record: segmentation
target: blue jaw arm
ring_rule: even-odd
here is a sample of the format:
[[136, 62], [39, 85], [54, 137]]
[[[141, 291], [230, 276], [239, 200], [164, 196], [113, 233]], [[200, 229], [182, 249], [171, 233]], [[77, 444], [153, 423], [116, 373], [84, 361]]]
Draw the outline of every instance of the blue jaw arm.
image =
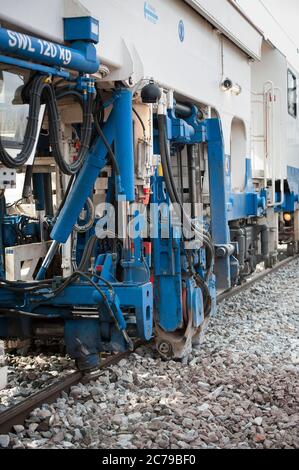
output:
[[[98, 139], [93, 148], [88, 155], [85, 163], [60, 214], [52, 231], [51, 236], [53, 242], [49, 251], [35, 279], [40, 280], [44, 279], [47, 270], [60, 244], [66, 243], [70, 235], [84, 205], [92, 190], [100, 172], [106, 166], [107, 149], [101, 139]], [[114, 111], [112, 111], [110, 116], [104, 127], [103, 132], [111, 146], [114, 139], [115, 127], [115, 122]]]

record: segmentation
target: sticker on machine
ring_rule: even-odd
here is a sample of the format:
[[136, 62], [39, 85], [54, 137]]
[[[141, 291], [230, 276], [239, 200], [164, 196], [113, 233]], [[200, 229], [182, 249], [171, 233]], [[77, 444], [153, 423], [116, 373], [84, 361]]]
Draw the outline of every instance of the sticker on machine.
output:
[[178, 28], [179, 38], [181, 42], [184, 42], [185, 38], [185, 26], [183, 20], [180, 20], [179, 23]]
[[153, 5], [148, 2], [145, 2], [144, 5], [144, 15], [147, 20], [154, 24], [158, 23], [159, 17], [156, 10], [156, 9]]

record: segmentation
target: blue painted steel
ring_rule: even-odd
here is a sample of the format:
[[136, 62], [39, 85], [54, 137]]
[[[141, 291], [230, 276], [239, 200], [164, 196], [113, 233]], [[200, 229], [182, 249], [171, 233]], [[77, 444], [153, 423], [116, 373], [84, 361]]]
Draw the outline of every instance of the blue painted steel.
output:
[[[64, 318], [67, 320], [70, 316], [74, 306], [84, 308], [91, 307], [99, 309], [99, 315], [95, 314], [94, 320], [90, 314], [90, 321], [98, 320], [97, 321], [101, 330], [101, 322], [114, 324], [105, 304], [102, 297], [94, 287], [87, 283], [80, 282], [73, 284], [66, 288], [59, 294], [54, 297], [50, 294], [49, 289], [42, 289], [39, 295], [33, 296], [25, 293], [17, 295], [5, 289], [1, 289], [1, 308], [8, 308], [19, 309], [25, 312], [32, 312], [45, 316], [45, 318], [56, 317]], [[152, 337], [153, 331], [153, 293], [152, 284], [148, 282], [143, 284], [127, 285], [123, 283], [112, 283], [113, 292], [105, 283], [98, 279], [98, 284], [106, 298], [113, 312], [118, 324], [118, 330], [121, 331], [127, 327], [126, 318], [127, 314], [122, 312], [129, 312], [130, 317], [135, 316], [138, 337], [148, 340]], [[0, 337], [5, 337], [2, 321], [0, 317]], [[19, 319], [15, 319], [17, 325]]]
[[116, 99], [114, 103], [115, 125], [115, 154], [120, 168], [122, 187], [127, 201], [131, 202], [135, 201], [135, 174], [134, 159], [133, 136], [133, 126], [132, 103], [132, 91], [124, 88], [116, 91]]
[[68, 47], [31, 36], [2, 28], [0, 28], [0, 51], [11, 56], [16, 56], [17, 58], [57, 67], [65, 68], [84, 73], [94, 73], [98, 71], [100, 63], [94, 45], [88, 42], [80, 41], [76, 42], [73, 48]]
[[287, 169], [287, 179], [290, 190], [290, 192], [292, 192], [295, 194], [299, 194], [299, 168], [288, 166]]
[[157, 316], [157, 321], [160, 327], [169, 332], [173, 332], [182, 326], [183, 322], [182, 295], [182, 277], [181, 254], [181, 240], [173, 238], [173, 229], [170, 222], [169, 198], [165, 190], [164, 178], [156, 176], [153, 178], [152, 185], [153, 194], [151, 202], [155, 204], [152, 215], [157, 232], [153, 238], [153, 246], [155, 301]]
[[186, 280], [187, 294], [187, 305], [188, 315], [191, 315], [193, 322], [193, 328], [197, 328], [203, 323], [204, 319], [204, 304], [202, 291], [196, 284], [194, 278], [190, 278]]
[[171, 123], [168, 127], [168, 139], [175, 143], [180, 143], [184, 144], [187, 143], [191, 143], [193, 136], [194, 138], [195, 132], [194, 127], [190, 125], [183, 119], [177, 118], [175, 115], [175, 109], [168, 110], [168, 117], [171, 121]]
[[[228, 221], [228, 213], [229, 195], [227, 190], [226, 177], [226, 158], [224, 148], [224, 143], [220, 119], [208, 119], [206, 123], [207, 136], [210, 186], [211, 223], [213, 241], [215, 245], [228, 245], [230, 242], [230, 235]], [[215, 270], [217, 281], [217, 287], [220, 289], [227, 289], [231, 287], [230, 258], [228, 256], [216, 260]]]
[[71, 74], [69, 72], [51, 67], [44, 66], [39, 64], [34, 64], [34, 63], [6, 56], [0, 54], [0, 63], [10, 65], [21, 68], [39, 72], [46, 75], [50, 75], [60, 77], [68, 80], [71, 78]]
[[138, 337], [147, 341], [151, 339], [153, 335], [153, 286], [149, 281], [148, 283], [133, 285], [120, 284], [116, 289], [120, 304], [125, 309], [131, 307], [135, 313], [137, 330], [138, 332]]
[[[104, 168], [107, 162], [107, 149], [101, 139], [98, 139], [86, 158], [86, 162], [81, 170], [67, 201], [58, 218], [51, 234], [51, 238], [60, 243], [66, 243], [70, 235], [84, 205], [92, 190], [101, 170]], [[104, 126], [103, 132], [111, 146], [115, 135], [115, 113], [113, 110]]]
[[[132, 93], [130, 90], [122, 89], [118, 90], [114, 102], [114, 107], [104, 127], [103, 131], [110, 146], [115, 140], [115, 152], [119, 162], [121, 176], [116, 179], [116, 187], [118, 191], [124, 191], [127, 201], [135, 201], [134, 170], [133, 135], [132, 118]], [[55, 224], [50, 237], [60, 243], [65, 243], [69, 237], [84, 205], [92, 190], [101, 170], [103, 169], [107, 162], [107, 148], [101, 139], [97, 139], [96, 143], [87, 156], [85, 164], [79, 174], [69, 197]]]
[[193, 105], [191, 116], [181, 119], [176, 116], [174, 109], [168, 110], [167, 129], [168, 138], [172, 143], [188, 145], [207, 141], [208, 147], [209, 171], [211, 199], [211, 226], [214, 245], [223, 248], [228, 254], [217, 259], [216, 267], [217, 287], [228, 290], [236, 280], [239, 268], [237, 259], [231, 254], [230, 241], [229, 222], [240, 219], [260, 217], [265, 214], [267, 197], [266, 189], [256, 193], [253, 183], [251, 160], [246, 158], [245, 179], [245, 192], [233, 192], [231, 182], [231, 157], [225, 154], [221, 123], [219, 119], [209, 119], [201, 122], [198, 118], [198, 109]]
[[[257, 217], [263, 215], [266, 207], [266, 200], [264, 192], [260, 194], [254, 190], [252, 175], [251, 159], [246, 159], [245, 178], [245, 191], [238, 193], [232, 191], [231, 184], [231, 160], [229, 155], [224, 155], [223, 165], [222, 192], [226, 192], [227, 203], [225, 211], [228, 211], [227, 222], [244, 218]], [[191, 116], [184, 119], [177, 118], [175, 114], [175, 108], [168, 111], [168, 137], [173, 143], [189, 145], [209, 141], [206, 135], [210, 119], [203, 122], [198, 120], [198, 110], [196, 106], [193, 106]], [[223, 194], [219, 194], [220, 200]], [[213, 165], [211, 170], [214, 172]]]
[[[110, 283], [116, 282], [115, 275], [115, 265], [113, 257], [114, 256], [110, 253], [106, 253], [104, 254], [100, 254], [97, 258], [95, 264], [95, 271], [103, 278], [107, 281], [112, 282]], [[97, 276], [95, 276], [93, 280], [97, 283], [98, 279]]]
[[40, 241], [40, 227], [39, 222], [35, 221], [30, 221], [29, 217], [22, 215], [5, 215], [2, 220], [2, 239], [3, 247], [10, 247], [15, 246], [20, 243], [20, 238], [26, 239], [25, 238], [29, 239], [36, 241]]
[[99, 21], [89, 16], [90, 17], [82, 17], [64, 18], [64, 40], [67, 42], [83, 41], [92, 42], [96, 44], [99, 42]]
[[230, 168], [227, 181], [227, 190], [229, 191], [228, 220], [232, 221], [246, 218], [259, 217], [265, 214], [267, 199], [267, 194], [264, 189], [259, 193], [256, 192], [254, 188], [252, 174], [252, 163], [251, 159], [246, 159], [245, 184], [245, 188], [244, 192], [233, 192], [231, 188], [231, 170]]
[[[299, 168], [292, 167], [288, 166], [287, 169], [287, 182], [289, 187], [289, 191], [285, 193], [284, 201], [282, 205], [275, 208], [275, 212], [287, 212], [292, 213], [299, 209]], [[281, 197], [280, 193], [276, 193], [276, 201], [280, 201]]]
[[193, 105], [192, 108], [192, 113], [190, 117], [183, 119], [177, 118], [175, 112], [175, 108], [168, 110], [168, 139], [174, 143], [191, 145], [203, 142], [205, 139], [205, 130], [204, 123], [198, 120], [198, 116], [199, 112], [197, 107]]
[[228, 214], [228, 220], [231, 221], [247, 218], [260, 217], [265, 211], [266, 201], [265, 197], [260, 195], [257, 193], [252, 193], [245, 192], [241, 193], [231, 193], [229, 197]]
[[[299, 194], [296, 194], [292, 192], [291, 193], [287, 192], [289, 193], [285, 193], [284, 202], [282, 205], [275, 208], [275, 212], [279, 213], [284, 212], [292, 213], [299, 209]], [[281, 200], [280, 194], [276, 193], [276, 200], [279, 201]]]

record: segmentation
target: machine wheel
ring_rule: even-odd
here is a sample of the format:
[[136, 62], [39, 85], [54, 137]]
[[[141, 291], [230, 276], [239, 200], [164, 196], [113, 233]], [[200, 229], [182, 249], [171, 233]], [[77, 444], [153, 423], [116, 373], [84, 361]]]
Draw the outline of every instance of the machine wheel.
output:
[[167, 341], [164, 340], [157, 343], [157, 350], [161, 356], [162, 357], [165, 359], [169, 360], [170, 359], [173, 357], [173, 349], [171, 343]]

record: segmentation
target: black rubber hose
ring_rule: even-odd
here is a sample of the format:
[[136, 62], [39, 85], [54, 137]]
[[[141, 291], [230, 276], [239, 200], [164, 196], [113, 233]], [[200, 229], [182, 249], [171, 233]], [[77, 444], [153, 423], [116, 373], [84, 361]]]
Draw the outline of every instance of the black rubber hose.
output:
[[42, 95], [45, 84], [45, 76], [35, 76], [28, 87], [28, 92], [30, 97], [29, 106], [29, 114], [22, 149], [16, 158], [11, 157], [3, 146], [2, 141], [0, 136], [0, 161], [8, 168], [20, 168], [25, 165], [32, 153], [38, 137], [38, 130], [39, 114], [41, 105]]
[[[183, 215], [188, 224], [192, 226], [196, 232], [198, 231], [184, 210], [183, 205], [181, 200], [172, 174], [170, 157], [167, 143], [166, 130], [166, 117], [163, 115], [158, 115], [159, 139], [161, 155], [163, 171], [166, 182], [167, 189], [170, 194], [171, 202], [180, 205], [183, 212]], [[210, 235], [206, 231], [203, 236], [203, 238], [208, 244]]]
[[188, 163], [188, 172], [189, 188], [191, 208], [191, 217], [194, 219], [196, 216], [195, 209], [198, 199], [197, 182], [196, 165], [195, 146], [193, 145], [188, 145], [187, 147]]
[[43, 175], [44, 185], [45, 203], [45, 207], [46, 215], [50, 217], [53, 217], [54, 213], [53, 201], [52, 194], [52, 177], [50, 173], [46, 173]]
[[86, 272], [88, 269], [91, 257], [96, 245], [98, 241], [98, 239], [96, 235], [95, 235], [89, 238], [89, 240], [85, 247], [80, 264], [78, 270], [82, 272]]
[[26, 168], [25, 178], [23, 188], [22, 194], [22, 198], [25, 199], [29, 198], [32, 194], [32, 179], [33, 169], [33, 165], [28, 165]]
[[[52, 86], [46, 89], [46, 98], [49, 123], [49, 131], [50, 143], [52, 147], [55, 160], [58, 166], [63, 173], [69, 175], [74, 175], [81, 169], [90, 146], [92, 131], [92, 119], [93, 95], [89, 92], [87, 99], [83, 101], [83, 122], [81, 136], [81, 144], [78, 156], [76, 161], [70, 164], [65, 161], [60, 148], [60, 122], [55, 92]], [[78, 93], [71, 90], [68, 93], [65, 91], [63, 96], [74, 94], [78, 99]]]
[[142, 127], [144, 135], [146, 134], [146, 130], [145, 125], [139, 113], [133, 108], [133, 111], [140, 123]]
[[[39, 114], [42, 100], [46, 102], [49, 122], [49, 131], [50, 141], [53, 151], [53, 155], [58, 166], [64, 174], [72, 175], [77, 173], [81, 169], [90, 146], [92, 131], [92, 114], [94, 97], [92, 93], [88, 93], [87, 99], [83, 101], [83, 119], [81, 145], [77, 159], [74, 163], [68, 164], [64, 159], [60, 147], [60, 122], [57, 104], [57, 99], [53, 85], [45, 81], [45, 76], [36, 76], [26, 88], [26, 95], [30, 97], [29, 102], [29, 114], [22, 151], [16, 158], [12, 158], [6, 151], [0, 138], [0, 160], [7, 168], [20, 168], [27, 162], [33, 151], [38, 135], [38, 130]], [[58, 90], [58, 100], [63, 97], [73, 95], [78, 101], [82, 102], [80, 93], [72, 88], [68, 89]]]
[[39, 319], [48, 320], [59, 319], [62, 317], [59, 315], [52, 315], [51, 317], [44, 315], [40, 314], [36, 314], [28, 312], [21, 311], [13, 309], [5, 309], [1, 308], [0, 311], [0, 315], [8, 316], [21, 317], [26, 317], [34, 319]]
[[120, 176], [120, 168], [116, 157], [112, 149], [101, 128], [101, 123], [99, 117], [99, 111], [101, 111], [101, 100], [98, 96], [95, 102], [94, 110], [93, 115], [96, 132], [103, 142], [106, 148], [116, 175], [116, 176]]

